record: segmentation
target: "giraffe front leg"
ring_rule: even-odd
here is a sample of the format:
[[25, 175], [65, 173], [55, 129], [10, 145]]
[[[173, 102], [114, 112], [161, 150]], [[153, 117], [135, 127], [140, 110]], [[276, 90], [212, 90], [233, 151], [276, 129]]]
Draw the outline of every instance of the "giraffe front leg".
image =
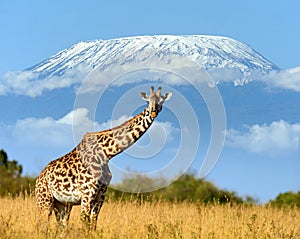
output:
[[97, 202], [92, 205], [92, 208], [90, 216], [90, 227], [92, 230], [96, 230], [97, 224], [97, 222], [98, 216], [102, 207], [104, 200], [105, 195], [103, 195], [103, 200]]
[[37, 218], [37, 225], [36, 223], [37, 229], [37, 233], [40, 235], [44, 236], [46, 239], [48, 236], [48, 226], [50, 217], [52, 213], [52, 208], [39, 208]]
[[96, 229], [96, 225], [98, 214], [100, 210], [98, 205], [91, 204], [83, 206], [82, 205], [81, 212], [81, 217], [80, 217], [83, 224], [84, 229], [89, 231], [94, 230]]
[[91, 228], [94, 230], [96, 230], [98, 216], [102, 207], [102, 206], [104, 202], [107, 189], [107, 186], [102, 186], [102, 187], [98, 193], [96, 200], [91, 204], [91, 213], [90, 217], [91, 223]]
[[97, 219], [102, 206], [104, 201], [107, 188], [107, 186], [103, 186], [99, 192], [97, 194], [92, 200], [88, 200], [88, 198], [84, 198], [82, 199], [81, 208], [81, 219], [84, 224], [84, 226], [90, 230], [96, 230], [97, 223]]
[[83, 224], [84, 229], [86, 229], [90, 227], [90, 215], [91, 213], [89, 199], [86, 197], [85, 197], [81, 199], [81, 213], [80, 218]]
[[37, 222], [36, 227], [37, 225], [37, 231], [39, 235], [44, 235], [46, 238], [48, 235], [48, 228], [49, 220], [53, 210], [53, 199], [54, 201], [52, 194], [51, 195], [46, 187], [44, 188], [37, 184], [35, 191], [38, 212], [37, 213]]
[[54, 202], [54, 210], [57, 222], [58, 222], [60, 228], [66, 228], [68, 224], [69, 219], [72, 208], [72, 205], [68, 204], [64, 204], [56, 200]]
[[56, 200], [54, 202], [54, 210], [57, 222], [58, 222], [58, 227], [56, 232], [59, 239], [60, 238], [65, 238], [67, 233], [67, 227], [70, 215], [72, 209], [72, 205], [68, 204], [64, 204]]

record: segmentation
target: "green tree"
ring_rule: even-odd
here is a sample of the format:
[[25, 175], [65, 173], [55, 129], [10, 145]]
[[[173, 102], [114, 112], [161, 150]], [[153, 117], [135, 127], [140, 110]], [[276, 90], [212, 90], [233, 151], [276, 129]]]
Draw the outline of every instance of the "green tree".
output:
[[9, 161], [7, 153], [3, 150], [1, 148], [0, 153], [0, 196], [4, 196], [8, 194], [13, 195], [13, 196], [25, 191], [33, 191], [34, 179], [28, 176], [22, 177], [22, 169], [23, 171], [22, 165], [21, 165], [15, 160], [13, 160]]
[[1, 148], [0, 153], [0, 168], [1, 172], [6, 173], [10, 175], [15, 178], [16, 176], [16, 178], [20, 176], [21, 176], [22, 172], [22, 166], [18, 164], [19, 163], [15, 160], [9, 161], [8, 158], [7, 153], [3, 150]]
[[213, 183], [203, 180], [205, 179], [199, 179], [195, 178], [192, 174], [184, 174], [177, 180], [167, 187], [154, 193], [170, 201], [186, 201], [208, 203], [227, 203], [232, 202], [237, 203], [241, 203], [244, 201], [233, 192], [218, 189]]
[[270, 201], [269, 203], [273, 206], [282, 207], [293, 207], [295, 206], [300, 208], [300, 191], [296, 193], [290, 192], [282, 193], [278, 195], [275, 199]]

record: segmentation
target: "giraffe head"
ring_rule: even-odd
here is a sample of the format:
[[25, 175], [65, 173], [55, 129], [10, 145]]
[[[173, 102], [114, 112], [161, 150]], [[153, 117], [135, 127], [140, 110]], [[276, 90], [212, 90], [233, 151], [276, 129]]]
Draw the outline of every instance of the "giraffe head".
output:
[[165, 96], [161, 95], [161, 87], [158, 88], [157, 92], [154, 92], [154, 88], [153, 85], [150, 89], [150, 95], [145, 94], [147, 93], [141, 92], [140, 93], [141, 98], [148, 102], [148, 108], [151, 113], [151, 117], [154, 118], [155, 118], [162, 109], [162, 106], [165, 101], [171, 98], [172, 94], [173, 93], [165, 93]]

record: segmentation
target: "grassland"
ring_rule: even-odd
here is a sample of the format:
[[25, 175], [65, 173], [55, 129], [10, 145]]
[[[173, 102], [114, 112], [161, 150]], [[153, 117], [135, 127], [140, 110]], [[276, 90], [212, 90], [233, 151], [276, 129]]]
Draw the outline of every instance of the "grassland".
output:
[[[68, 231], [64, 238], [141, 238], [205, 238], [236, 239], [243, 238], [247, 239], [262, 238], [300, 238], [300, 210], [295, 208], [281, 209], [265, 206], [251, 206], [241, 205], [231, 206], [227, 204], [223, 205], [210, 205], [183, 203], [155, 202], [156, 203], [131, 201], [127, 202], [121, 202], [109, 201], [104, 204], [100, 214], [97, 227], [97, 231], [87, 235], [81, 227], [81, 223], [79, 217], [80, 211], [80, 207], [74, 207], [71, 216]], [[29, 239], [42, 238], [37, 234], [36, 225], [36, 219], [37, 213], [33, 196], [21, 196], [13, 199], [9, 197], [0, 198], [0, 238], [7, 239], [5, 238]], [[49, 238], [58, 238], [54, 216], [51, 217]]]

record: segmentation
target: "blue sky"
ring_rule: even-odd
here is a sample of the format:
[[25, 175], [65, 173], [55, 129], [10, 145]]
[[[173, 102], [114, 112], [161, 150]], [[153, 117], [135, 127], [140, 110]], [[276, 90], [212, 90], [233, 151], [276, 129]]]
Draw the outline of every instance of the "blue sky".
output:
[[[300, 67], [300, 17], [299, 13], [300, 3], [296, 1], [253, 1], [247, 2], [237, 1], [152, 1], [148, 2], [134, 1], [102, 1], [98, 0], [76, 1], [21, 1], [0, 1], [0, 53], [0, 75], [12, 71], [21, 71], [42, 61], [54, 54], [80, 41], [99, 39], [108, 39], [128, 36], [170, 34], [202, 34], [227, 36], [248, 44], [269, 60], [285, 70]], [[227, 103], [229, 144], [222, 153], [221, 158], [208, 178], [220, 186], [236, 191], [243, 195], [249, 194], [265, 201], [281, 192], [289, 190], [298, 190], [300, 186], [299, 154], [300, 148], [299, 98], [299, 68], [290, 81], [286, 79], [290, 73], [284, 71], [277, 75], [275, 94], [273, 90], [258, 92], [254, 103], [248, 98], [247, 109], [235, 111], [246, 104], [242, 101], [251, 90], [251, 86], [240, 92], [224, 87], [223, 92], [230, 91], [223, 100]], [[36, 142], [39, 149], [32, 160], [41, 160], [40, 164], [32, 166], [32, 171], [41, 170], [46, 161], [66, 152], [74, 144], [70, 138], [71, 129], [69, 125], [74, 98], [74, 89], [67, 89], [69, 94], [61, 90], [44, 92], [43, 98], [34, 98], [23, 95], [16, 97], [12, 95], [0, 96], [0, 107], [11, 106], [0, 119], [0, 142], [10, 157], [23, 161], [22, 155], [30, 156], [35, 147], [28, 148], [29, 143]], [[165, 129], [176, 132], [170, 136], [174, 138], [179, 135], [172, 125], [168, 124], [166, 113], [164, 118], [160, 119], [160, 123], [165, 125]], [[89, 125], [91, 122], [85, 109], [76, 109], [83, 123]], [[60, 139], [57, 141], [46, 138], [41, 128], [48, 134]], [[108, 125], [107, 120], [96, 122], [100, 128]], [[11, 142], [3, 140], [4, 135], [11, 134]], [[266, 105], [256, 108], [260, 101], [267, 100]], [[278, 149], [278, 157], [274, 157], [272, 148]], [[28, 144], [18, 141], [23, 135]], [[270, 134], [279, 137], [270, 142]], [[49, 155], [38, 156], [46, 149]], [[241, 102], [234, 102], [236, 96], [241, 98]], [[196, 162], [194, 167], [199, 167], [201, 162]], [[260, 116], [261, 112], [267, 109], [267, 113]], [[256, 175], [256, 180], [251, 179], [252, 175]], [[287, 140], [281, 137], [287, 134]], [[281, 84], [281, 77], [286, 81]], [[277, 87], [287, 89], [280, 91]], [[297, 79], [295, 86], [292, 80]], [[45, 104], [47, 109], [41, 110]]]
[[84, 2], [76, 0], [55, 1], [39, 1], [35, 0], [21, 1], [15, 0], [7, 1], [0, 2], [0, 27], [1, 31], [0, 46], [1, 57], [0, 62], [0, 74], [12, 70], [20, 70], [31, 66], [47, 58], [57, 52], [82, 40], [106, 39], [137, 35], [172, 34], [205, 34], [229, 36], [250, 45], [268, 59], [283, 68], [291, 68], [299, 65], [300, 59], [300, 31], [299, 27], [300, 17], [298, 10], [300, 4], [298, 0], [277, 1], [261, 1], [257, 0], [246, 2], [237, 0], [221, 1], [214, 0], [210, 1], [160, 1], [156, 0], [148, 2], [134, 1], [112, 1], [88, 0]]

